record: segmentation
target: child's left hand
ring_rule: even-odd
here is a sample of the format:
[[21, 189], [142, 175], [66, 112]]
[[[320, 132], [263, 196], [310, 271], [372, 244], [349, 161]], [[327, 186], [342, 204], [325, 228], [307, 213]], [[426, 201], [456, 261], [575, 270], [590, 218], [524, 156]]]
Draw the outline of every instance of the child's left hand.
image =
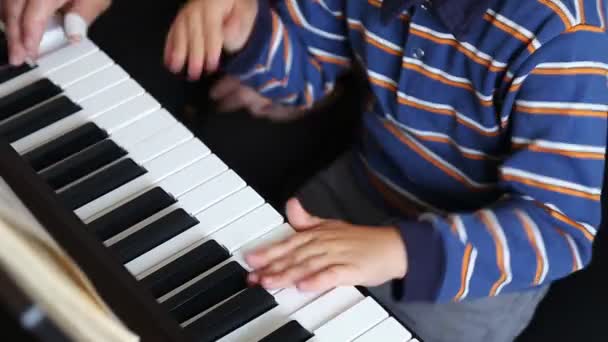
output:
[[325, 291], [338, 286], [360, 285], [365, 286], [377, 286], [390, 280], [404, 277], [407, 270], [406, 250], [402, 239], [396, 227], [375, 227], [357, 226], [342, 221], [321, 219], [310, 215], [305, 211], [297, 200], [293, 199], [288, 202], [287, 215], [291, 225], [299, 232], [286, 240], [261, 249], [247, 255], [246, 260], [254, 270], [249, 276], [249, 283], [258, 284], [270, 289], [294, 286], [303, 291]]

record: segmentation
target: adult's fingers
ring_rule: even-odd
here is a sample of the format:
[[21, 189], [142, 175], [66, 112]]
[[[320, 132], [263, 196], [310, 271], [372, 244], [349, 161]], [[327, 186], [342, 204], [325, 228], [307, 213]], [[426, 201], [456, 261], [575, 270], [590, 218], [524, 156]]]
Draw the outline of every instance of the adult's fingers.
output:
[[37, 57], [40, 42], [47, 26], [48, 21], [60, 7], [62, 7], [66, 0], [59, 1], [55, 0], [51, 1], [47, 0], [37, 0], [35, 1], [28, 1], [24, 9], [22, 21], [22, 40], [25, 48], [29, 56], [34, 58]]
[[111, 0], [74, 0], [65, 8], [65, 12], [68, 13], [72, 12], [78, 14], [86, 23], [88, 25], [92, 24], [99, 16], [109, 8], [111, 4]]
[[6, 27], [6, 33], [9, 51], [9, 62], [13, 65], [20, 65], [24, 63], [27, 53], [22, 38], [22, 30], [21, 23], [26, 3], [26, 0], [9, 0], [3, 2], [4, 10], [4, 16]]
[[64, 20], [64, 27], [66, 34], [70, 41], [77, 42], [83, 39], [87, 36], [88, 26], [87, 22], [80, 15], [75, 12], [70, 12], [65, 15]]

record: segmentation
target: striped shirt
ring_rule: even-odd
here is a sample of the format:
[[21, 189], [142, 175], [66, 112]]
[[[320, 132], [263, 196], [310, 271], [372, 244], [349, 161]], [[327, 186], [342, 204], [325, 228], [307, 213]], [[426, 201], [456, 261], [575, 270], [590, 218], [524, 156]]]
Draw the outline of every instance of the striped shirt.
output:
[[392, 210], [399, 211], [401, 203], [413, 203], [424, 213], [413, 218], [404, 212], [396, 221], [407, 247], [409, 270], [402, 284], [405, 288], [404, 300], [455, 301], [490, 296], [537, 287], [581, 269], [590, 261], [592, 244], [601, 220], [600, 197], [603, 180], [608, 108], [608, 41], [606, 33], [606, 7], [602, 0], [432, 0], [281, 0], [274, 10], [261, 0], [257, 21], [247, 47], [226, 65], [228, 71], [276, 102], [296, 106], [310, 106], [332, 90], [335, 79], [357, 62], [365, 68], [375, 101], [363, 115], [364, 129], [358, 148], [360, 159], [355, 167], [364, 186]]

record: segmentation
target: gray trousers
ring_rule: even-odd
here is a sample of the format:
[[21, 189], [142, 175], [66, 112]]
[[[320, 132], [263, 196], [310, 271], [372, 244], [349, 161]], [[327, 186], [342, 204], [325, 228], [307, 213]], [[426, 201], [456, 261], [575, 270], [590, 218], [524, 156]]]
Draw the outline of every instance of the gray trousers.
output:
[[[403, 322], [426, 342], [502, 342], [513, 341], [529, 323], [539, 303], [547, 292], [548, 287], [538, 289], [455, 303], [438, 304], [422, 302], [414, 303], [405, 303], [393, 301], [389, 284], [369, 289], [372, 295], [389, 309], [391, 313]], [[353, 157], [350, 153], [338, 159], [335, 163], [312, 179], [298, 192], [297, 196], [308, 211], [319, 217], [345, 220], [351, 223], [365, 225], [385, 225], [390, 219], [389, 215], [370, 201], [358, 185], [351, 170], [351, 162]]]

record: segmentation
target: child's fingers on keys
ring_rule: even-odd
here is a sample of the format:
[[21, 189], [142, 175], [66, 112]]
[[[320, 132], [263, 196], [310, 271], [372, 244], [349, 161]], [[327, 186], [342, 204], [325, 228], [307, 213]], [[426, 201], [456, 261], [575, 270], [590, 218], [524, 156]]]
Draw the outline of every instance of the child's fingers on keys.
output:
[[336, 265], [332, 265], [322, 270], [296, 282], [296, 287], [302, 291], [327, 291], [335, 287], [342, 286], [348, 286], [357, 285], [356, 277], [357, 273], [356, 269], [351, 265], [341, 264]]
[[195, 12], [193, 12], [188, 15], [188, 51], [189, 55], [188, 60], [188, 75], [190, 80], [198, 80], [203, 72], [206, 51], [205, 46], [205, 42], [207, 39], [207, 32], [202, 30], [203, 20], [199, 14]]
[[329, 255], [315, 255], [298, 264], [292, 266], [278, 273], [267, 275], [261, 275], [260, 280], [261, 285], [267, 288], [282, 288], [295, 285], [300, 281], [314, 276], [320, 272], [322, 272], [333, 265], [333, 261]]
[[309, 272], [311, 267], [317, 270], [321, 267], [325, 267], [327, 265], [319, 265], [319, 262], [324, 260], [327, 261], [331, 259], [332, 251], [332, 242], [313, 239], [283, 255], [274, 259], [265, 267], [255, 272], [264, 275], [277, 275], [291, 268], [298, 267], [302, 267]]
[[313, 234], [303, 233], [295, 234], [284, 240], [266, 247], [264, 247], [246, 255], [246, 260], [249, 265], [255, 269], [260, 269], [267, 266], [274, 261], [285, 256], [291, 252], [313, 240], [314, 236]]

